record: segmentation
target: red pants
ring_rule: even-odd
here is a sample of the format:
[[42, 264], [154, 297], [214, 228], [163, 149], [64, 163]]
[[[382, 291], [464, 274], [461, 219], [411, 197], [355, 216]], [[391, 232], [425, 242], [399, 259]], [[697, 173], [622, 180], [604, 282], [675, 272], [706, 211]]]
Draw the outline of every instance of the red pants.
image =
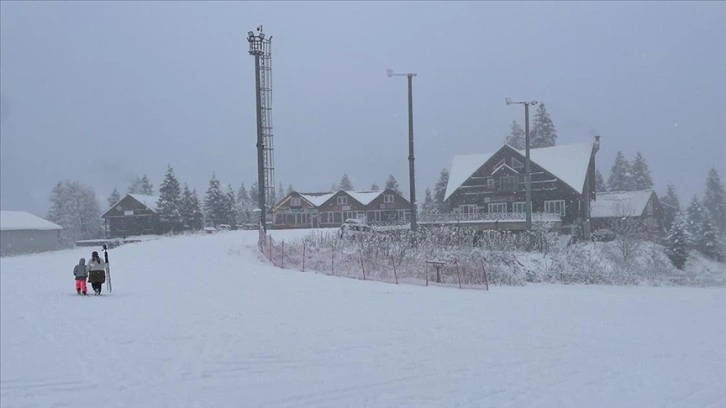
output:
[[86, 293], [87, 291], [87, 287], [85, 279], [81, 280], [76, 280], [75, 287], [78, 292], [79, 289], [82, 293]]

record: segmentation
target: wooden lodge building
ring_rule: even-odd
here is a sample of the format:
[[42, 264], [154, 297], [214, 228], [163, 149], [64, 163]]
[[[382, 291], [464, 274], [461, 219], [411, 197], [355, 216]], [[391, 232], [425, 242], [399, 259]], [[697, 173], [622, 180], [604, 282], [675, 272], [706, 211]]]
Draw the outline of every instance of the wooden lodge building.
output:
[[157, 203], [160, 197], [146, 195], [134, 194], [128, 194], [108, 209], [102, 216], [104, 220], [104, 225], [106, 237], [111, 238], [134, 236], [139, 235], [152, 235], [161, 233], [161, 226], [159, 220]]
[[[525, 152], [505, 145], [493, 153], [455, 156], [452, 165], [445, 195], [445, 204], [454, 214], [477, 216], [488, 219], [520, 219], [512, 215], [521, 215], [522, 221], [526, 212], [525, 177]], [[532, 210], [534, 220], [537, 215], [559, 216], [561, 226], [570, 231], [580, 229], [588, 238], [590, 231], [589, 219], [591, 201], [596, 199], [595, 184], [595, 155], [599, 148], [599, 136], [592, 142], [530, 149]]]
[[379, 191], [368, 191], [360, 192], [340, 190], [335, 192], [315, 193], [303, 193], [293, 192], [282, 199], [272, 210], [272, 224], [275, 229], [310, 228], [340, 227], [346, 219], [354, 218], [366, 221], [369, 225], [384, 224], [392, 224], [409, 222], [411, 214], [411, 204], [402, 195], [391, 189]]

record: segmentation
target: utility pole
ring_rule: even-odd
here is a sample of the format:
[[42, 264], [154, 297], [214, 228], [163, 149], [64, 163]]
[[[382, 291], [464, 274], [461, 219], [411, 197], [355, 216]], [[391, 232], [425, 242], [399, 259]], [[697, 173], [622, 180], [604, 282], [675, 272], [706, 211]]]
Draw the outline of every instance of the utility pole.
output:
[[409, 175], [411, 215], [411, 230], [416, 233], [417, 230], [417, 209], [415, 183], [414, 148], [413, 117], [413, 112], [412, 81], [413, 77], [418, 75], [415, 73], [396, 73], [392, 70], [388, 68], [387, 73], [388, 77], [399, 76], [406, 76], [408, 85], [408, 105], [409, 153], [408, 157], [409, 163]]
[[531, 101], [513, 102], [510, 98], [506, 98], [505, 101], [507, 105], [516, 104], [523, 104], [525, 107], [525, 183], [526, 205], [526, 229], [530, 232], [532, 225], [532, 213], [531, 190], [531, 175], [530, 152], [529, 114], [529, 105], [538, 105], [538, 101]]

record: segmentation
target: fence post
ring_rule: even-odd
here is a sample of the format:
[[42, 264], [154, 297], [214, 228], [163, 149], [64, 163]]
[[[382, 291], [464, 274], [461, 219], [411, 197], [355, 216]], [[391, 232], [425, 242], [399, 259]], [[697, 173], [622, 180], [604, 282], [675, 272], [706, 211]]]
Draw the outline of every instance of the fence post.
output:
[[303, 273], [305, 270], [305, 264], [306, 248], [306, 244], [304, 241], [303, 246], [303, 251], [302, 268]]
[[482, 271], [484, 279], [485, 286], [487, 291], [489, 290], [488, 279], [484, 263], [484, 260], [482, 260], [481, 263], [482, 267]]
[[331, 249], [331, 275], [335, 275], [334, 270], [334, 256], [335, 250], [332, 246]]
[[366, 280], [365, 269], [363, 259], [362, 249], [361, 251], [359, 251], [360, 262], [361, 264], [363, 276], [363, 280]]
[[282, 245], [281, 249], [282, 253], [281, 258], [281, 268], [284, 269], [284, 240], [282, 240]]
[[271, 235], [267, 235], [269, 236], [269, 259], [272, 263], [274, 266], [274, 262], [272, 254], [272, 249], [273, 245], [272, 243], [272, 239]]
[[394, 277], [395, 279], [395, 283], [398, 284], [397, 272], [396, 271], [395, 259], [393, 255], [391, 255], [391, 259], [393, 268]]
[[428, 263], [426, 263], [425, 266], [425, 286], [428, 286], [428, 274], [427, 269]]
[[459, 285], [460, 290], [462, 288], [461, 279], [460, 271], [459, 267], [458, 260], [453, 261], [455, 262], [457, 274]]

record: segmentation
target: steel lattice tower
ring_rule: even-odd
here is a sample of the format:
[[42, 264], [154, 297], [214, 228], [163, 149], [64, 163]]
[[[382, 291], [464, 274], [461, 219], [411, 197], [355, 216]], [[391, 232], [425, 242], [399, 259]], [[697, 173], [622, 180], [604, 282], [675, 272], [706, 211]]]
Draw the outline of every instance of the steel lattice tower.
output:
[[263, 166], [265, 200], [266, 206], [273, 207], [275, 203], [274, 149], [273, 136], [272, 113], [272, 76], [271, 53], [271, 44], [272, 36], [266, 38], [261, 25], [256, 28], [257, 33], [249, 32], [248, 37], [250, 44], [250, 54], [257, 56], [259, 59], [258, 71], [259, 81], [260, 107], [261, 113], [260, 117], [263, 149]]

